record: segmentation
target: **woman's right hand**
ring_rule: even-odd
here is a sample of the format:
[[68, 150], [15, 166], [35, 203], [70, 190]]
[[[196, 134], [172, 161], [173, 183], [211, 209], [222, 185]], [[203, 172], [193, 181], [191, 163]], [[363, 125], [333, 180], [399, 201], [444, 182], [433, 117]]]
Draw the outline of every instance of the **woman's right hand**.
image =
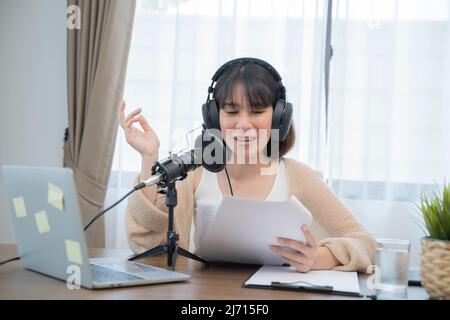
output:
[[[125, 101], [122, 101], [119, 112], [119, 122], [124, 132], [127, 143], [140, 153], [143, 158], [158, 158], [160, 143], [158, 137], [145, 118], [141, 113], [142, 108], [138, 108], [126, 116], [124, 112], [126, 105]], [[142, 130], [133, 126], [134, 122], [138, 122]]]

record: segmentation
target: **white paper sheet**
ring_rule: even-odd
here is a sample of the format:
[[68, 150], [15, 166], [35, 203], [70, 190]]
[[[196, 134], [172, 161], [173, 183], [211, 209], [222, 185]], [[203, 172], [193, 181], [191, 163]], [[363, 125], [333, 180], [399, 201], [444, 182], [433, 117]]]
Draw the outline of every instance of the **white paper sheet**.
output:
[[202, 239], [205, 235], [216, 214], [219, 203], [210, 201], [198, 201], [196, 210], [197, 210], [195, 218], [195, 236], [194, 238], [195, 248], [198, 248], [200, 243]]
[[[360, 293], [358, 277], [357, 272], [345, 272], [329, 270], [316, 270], [304, 273], [297, 272], [293, 267], [263, 266], [250, 278], [244, 283], [247, 285], [261, 285], [270, 286], [272, 282], [291, 283], [301, 281], [305, 281], [314, 285], [323, 286], [332, 286], [334, 291], [340, 291]], [[291, 286], [309, 286], [304, 283], [295, 283]]]
[[261, 201], [225, 196], [218, 207], [214, 218], [211, 222], [205, 235], [200, 241], [196, 254], [201, 256], [208, 260], [255, 264], [276, 265], [281, 265], [286, 262], [282, 257], [270, 250], [268, 246], [272, 244], [278, 244], [275, 237], [285, 237], [304, 242], [305, 238], [300, 229], [302, 224], [310, 225], [312, 221], [311, 213], [294, 197], [284, 201]]

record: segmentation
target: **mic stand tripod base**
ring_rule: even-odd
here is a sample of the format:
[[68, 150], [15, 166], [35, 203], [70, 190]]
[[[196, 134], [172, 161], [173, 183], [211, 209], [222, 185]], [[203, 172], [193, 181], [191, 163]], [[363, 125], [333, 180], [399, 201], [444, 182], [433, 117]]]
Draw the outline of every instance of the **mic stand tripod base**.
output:
[[[176, 258], [177, 254], [201, 262], [206, 266], [209, 266], [209, 263], [205, 260], [186, 250], [180, 247], [176, 242], [178, 240], [178, 236], [176, 233], [171, 233], [173, 234], [167, 238], [169, 239], [165, 244], [152, 248], [127, 260], [133, 261], [149, 257], [163, 254], [168, 253], [167, 260], [167, 266], [174, 270], [176, 262]], [[175, 240], [169, 240], [173, 238]]]
[[168, 217], [169, 219], [167, 235], [167, 240], [165, 244], [155, 247], [135, 256], [128, 259], [129, 261], [133, 261], [153, 256], [168, 253], [167, 262], [167, 266], [174, 270], [176, 262], [176, 257], [178, 253], [183, 256], [191, 259], [196, 260], [205, 264], [205, 266], [209, 266], [209, 263], [205, 260], [186, 250], [180, 247], [177, 242], [179, 238], [178, 234], [173, 230], [173, 224], [174, 208], [177, 204], [177, 193], [175, 187], [175, 182], [173, 182], [168, 184], [167, 190], [164, 192], [166, 195], [166, 205], [168, 208]]

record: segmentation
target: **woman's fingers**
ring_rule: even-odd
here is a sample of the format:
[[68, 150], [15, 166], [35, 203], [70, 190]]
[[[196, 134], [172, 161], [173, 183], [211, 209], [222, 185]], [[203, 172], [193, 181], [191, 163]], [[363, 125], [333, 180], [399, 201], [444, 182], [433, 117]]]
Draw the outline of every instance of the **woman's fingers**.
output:
[[290, 263], [294, 267], [301, 272], [307, 272], [312, 269], [316, 260], [318, 256], [318, 250], [315, 237], [307, 225], [302, 225], [301, 230], [304, 234], [306, 239], [305, 243], [292, 239], [280, 237], [277, 238], [277, 241], [283, 246], [270, 246], [271, 250], [280, 255]]
[[306, 264], [301, 263], [291, 259], [287, 258], [286, 257], [286, 262], [290, 264], [292, 268], [293, 266], [297, 271], [305, 273], [310, 271], [311, 269], [311, 267]]
[[302, 264], [308, 264], [309, 258], [303, 254], [299, 252], [285, 247], [273, 245], [270, 246], [270, 247], [272, 251], [282, 256], [283, 258], [292, 260]]
[[305, 225], [303, 225], [301, 229], [305, 235], [307, 241], [307, 245], [310, 247], [317, 247], [317, 245], [316, 240], [314, 235], [311, 231], [309, 227]]
[[292, 239], [280, 237], [277, 238], [278, 243], [279, 243], [284, 246], [287, 246], [293, 249], [301, 252], [305, 255], [307, 256], [311, 256], [312, 255], [312, 251], [310, 247], [303, 243]]
[[150, 131], [151, 129], [150, 125], [149, 124], [143, 115], [140, 115], [137, 117], [140, 124], [144, 131], [145, 132]]
[[119, 112], [119, 122], [122, 128], [129, 127], [130, 125], [130, 120], [137, 115], [142, 111], [142, 108], [138, 108], [125, 117], [125, 113], [124, 112], [126, 105], [125, 101], [122, 101], [120, 105]]
[[121, 126], [122, 127], [124, 126], [125, 118], [125, 114], [124, 112], [126, 104], [124, 100], [123, 100], [120, 105], [119, 110], [119, 123]]
[[[133, 118], [128, 122], [126, 123], [128, 123], [128, 127], [131, 128], [133, 124], [134, 123], [139, 122], [142, 128], [142, 124], [141, 122], [143, 117], [142, 115], [138, 115]], [[144, 131], [145, 133], [146, 131], [143, 127]]]
[[151, 130], [151, 128], [144, 116], [140, 115], [142, 108], [139, 108], [130, 113], [129, 115], [125, 117], [125, 113], [124, 112], [126, 105], [125, 101], [122, 101], [120, 105], [119, 116], [119, 122], [122, 128], [127, 128], [131, 127], [132, 124], [138, 121], [139, 121], [140, 124], [145, 133], [146, 132], [150, 130]]
[[136, 116], [142, 111], [142, 108], [138, 108], [132, 112], [125, 118], [124, 125], [126, 127], [130, 127], [131, 125], [131, 120]]
[[143, 115], [138, 115], [134, 117], [127, 122], [127, 127], [131, 127], [133, 123], [138, 122], [142, 128], [144, 132], [148, 132], [148, 131], [152, 130], [149, 124]]

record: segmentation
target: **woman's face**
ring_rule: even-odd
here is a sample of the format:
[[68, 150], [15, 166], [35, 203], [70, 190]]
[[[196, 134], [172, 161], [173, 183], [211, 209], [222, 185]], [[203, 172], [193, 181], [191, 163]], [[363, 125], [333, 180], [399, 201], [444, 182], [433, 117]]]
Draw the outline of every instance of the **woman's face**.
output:
[[237, 84], [234, 89], [232, 101], [226, 101], [222, 108], [220, 108], [219, 117], [221, 131], [226, 143], [233, 153], [239, 159], [244, 159], [247, 163], [249, 158], [255, 157], [261, 154], [270, 139], [273, 110], [271, 106], [265, 106], [251, 107], [248, 101], [242, 84]]

